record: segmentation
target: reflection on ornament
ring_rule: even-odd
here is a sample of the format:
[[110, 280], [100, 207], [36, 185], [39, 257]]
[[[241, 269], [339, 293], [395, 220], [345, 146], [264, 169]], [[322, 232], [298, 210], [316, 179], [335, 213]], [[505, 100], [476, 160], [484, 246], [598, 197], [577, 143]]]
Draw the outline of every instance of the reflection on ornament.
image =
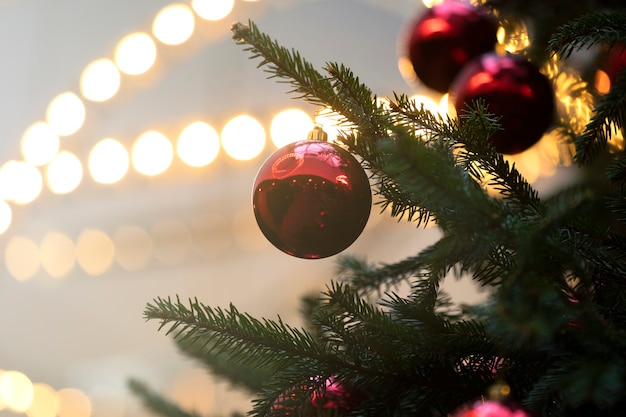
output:
[[334, 255], [344, 250], [356, 240], [363, 230], [369, 217], [372, 199], [368, 178], [358, 161], [349, 153], [335, 144], [314, 140], [306, 140], [290, 144], [276, 151], [265, 162], [256, 177], [253, 194], [253, 210], [260, 229], [267, 239], [280, 250], [295, 257], [309, 259], [322, 258]]

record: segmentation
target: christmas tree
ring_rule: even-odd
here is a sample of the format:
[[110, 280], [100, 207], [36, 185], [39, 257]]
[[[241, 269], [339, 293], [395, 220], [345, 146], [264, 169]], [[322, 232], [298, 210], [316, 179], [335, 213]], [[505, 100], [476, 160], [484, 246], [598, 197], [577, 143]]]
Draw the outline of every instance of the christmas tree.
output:
[[[451, 91], [457, 115], [441, 118], [400, 92], [386, 102], [378, 99], [349, 68], [334, 62], [318, 70], [297, 52], [284, 47], [251, 22], [233, 24], [234, 38], [271, 77], [289, 84], [295, 97], [337, 113], [343, 128], [339, 143], [319, 151], [279, 150], [273, 166], [285, 161], [301, 164], [324, 155], [349, 163], [338, 149], [349, 151], [368, 175], [379, 209], [419, 230], [425, 225], [437, 225], [442, 236], [428, 248], [398, 263], [384, 264], [345, 253], [338, 257], [338, 271], [322, 294], [302, 299], [302, 310], [308, 326], [297, 329], [278, 319], [255, 318], [231, 306], [207, 306], [197, 299], [158, 298], [146, 305], [145, 318], [157, 321], [186, 355], [207, 367], [209, 371], [256, 396], [251, 415], [478, 416], [613, 416], [626, 415], [626, 239], [623, 219], [626, 212], [626, 157], [619, 143], [626, 115], [626, 72], [621, 71], [626, 40], [626, 13], [617, 0], [574, 1], [490, 0], [461, 12], [467, 22], [454, 22], [449, 1], [415, 24], [408, 55], [419, 80], [435, 89]], [[325, 253], [324, 235], [339, 238], [343, 233], [296, 230], [322, 222], [311, 205], [336, 196], [356, 181], [354, 173], [330, 187], [323, 181], [307, 191], [307, 205], [295, 210], [290, 226], [265, 224], [270, 190], [255, 188], [257, 219], [267, 237], [283, 251], [303, 258], [333, 255], [357, 237], [350, 236], [342, 247]], [[561, 148], [561, 161], [572, 158], [575, 181], [550, 196], [542, 197], [506, 157], [530, 148], [546, 134]], [[445, 276], [468, 276], [489, 292], [486, 302], [469, 307], [452, 302], [440, 287]], [[190, 416], [141, 381], [131, 381], [131, 387], [149, 407], [165, 416]], [[509, 40], [528, 38], [510, 54], [494, 44], [498, 25]], [[606, 92], [594, 86], [593, 77], [601, 67], [612, 83]], [[436, 48], [427, 44], [439, 32], [448, 33], [461, 30]], [[322, 237], [308, 248], [311, 239], [289, 241], [294, 233], [318, 234]], [[573, 57], [581, 54], [593, 56], [593, 65], [578, 65]], [[462, 28], [476, 13], [484, 26]], [[479, 33], [485, 34], [486, 46], [475, 48]], [[430, 18], [427, 35], [418, 26]], [[369, 206], [370, 200], [345, 192]], [[348, 230], [358, 236], [360, 222]], [[306, 189], [293, 178], [298, 193]], [[427, 72], [431, 65], [440, 65], [435, 73]], [[281, 198], [299, 198], [285, 191]], [[452, 56], [454, 63], [439, 62]]]

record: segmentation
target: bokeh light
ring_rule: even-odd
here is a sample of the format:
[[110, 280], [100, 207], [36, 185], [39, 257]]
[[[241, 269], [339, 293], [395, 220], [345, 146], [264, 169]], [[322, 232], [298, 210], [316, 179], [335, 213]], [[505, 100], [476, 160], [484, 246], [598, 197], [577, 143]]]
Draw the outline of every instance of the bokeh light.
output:
[[116, 48], [114, 60], [116, 65], [121, 72], [131, 75], [137, 75], [142, 74], [149, 70], [154, 64], [156, 59], [157, 51], [156, 45], [150, 35], [142, 32], [136, 32], [128, 35], [121, 40]]
[[199, 121], [189, 125], [183, 130], [179, 136], [177, 144], [177, 153], [181, 160], [186, 164], [193, 167], [201, 167], [209, 164], [214, 161], [218, 154], [220, 149], [220, 141], [219, 136], [215, 129], [209, 124]]
[[118, 69], [110, 59], [103, 58], [92, 62], [86, 67], [81, 75], [80, 83], [80, 87], [83, 97], [91, 101], [98, 102], [102, 102], [110, 99], [118, 92], [121, 82], [121, 76]]
[[137, 138], [132, 149], [132, 162], [136, 171], [144, 175], [153, 176], [160, 174], [166, 170], [172, 162], [173, 158], [173, 150], [172, 145], [168, 138], [159, 132], [155, 131], [147, 131]]
[[172, 4], [163, 8], [156, 16], [153, 23], [152, 31], [154, 36], [161, 42], [168, 45], [178, 45], [183, 43], [189, 39], [193, 32], [195, 27], [194, 15], [190, 8], [183, 4]]
[[342, 116], [328, 108], [324, 108], [315, 115], [315, 124], [321, 126], [323, 130], [327, 133], [329, 142], [337, 141], [337, 137], [341, 136], [341, 127], [340, 127]]
[[252, 117], [247, 115], [240, 115], [229, 120], [223, 128], [221, 134], [222, 147], [227, 154], [234, 159], [239, 160], [249, 160], [254, 158], [260, 154], [264, 147], [266, 138], [265, 131], [259, 121]]
[[47, 167], [46, 175], [46, 179], [49, 189], [56, 194], [66, 194], [72, 192], [78, 187], [82, 180], [83, 174], [83, 168], [79, 159], [73, 154], [67, 151], [61, 151], [50, 163]]
[[202, 18], [208, 20], [220, 20], [226, 17], [232, 10], [234, 6], [234, 0], [192, 0], [192, 7], [196, 14]]
[[111, 138], [106, 138], [99, 141], [91, 150], [88, 161], [88, 169], [94, 181], [103, 184], [112, 184], [118, 182], [125, 176], [128, 171], [130, 162], [130, 158], [126, 149], [119, 141]]
[[9, 273], [18, 281], [26, 281], [32, 278], [37, 272], [40, 266], [40, 262], [39, 249], [33, 241], [23, 236], [16, 235], [10, 239], [5, 248], [4, 259], [5, 257], [5, 265]]
[[20, 413], [25, 412], [31, 404], [34, 394], [34, 389], [31, 380], [24, 374], [18, 371], [5, 371], [0, 376], [0, 396], [2, 397], [3, 401], [10, 410]]
[[312, 130], [314, 125], [311, 117], [305, 111], [298, 109], [287, 109], [276, 114], [272, 120], [270, 127], [270, 135], [273, 143], [279, 148], [296, 141], [307, 139], [308, 134]]
[[84, 229], [78, 237], [76, 244], [76, 256], [78, 263], [83, 270], [90, 275], [94, 276], [101, 275], [109, 269], [114, 259], [114, 246], [112, 241], [107, 234], [100, 230], [94, 229]]
[[40, 254], [41, 264], [43, 268], [48, 274], [54, 278], [61, 278], [66, 276], [71, 272], [75, 265], [76, 261], [74, 244], [70, 238], [64, 234], [59, 232], [51, 231], [45, 235], [40, 244]]
[[424, 109], [429, 111], [435, 116], [439, 114], [440, 105], [433, 99], [427, 96], [421, 95], [413, 95], [408, 99], [415, 102], [415, 106], [418, 110], [423, 106]]
[[53, 159], [59, 151], [60, 143], [59, 137], [47, 123], [40, 121], [34, 123], [27, 128], [22, 136], [20, 145], [22, 155], [25, 161], [33, 165], [38, 166], [45, 165]]
[[59, 399], [54, 389], [46, 384], [36, 383], [32, 385], [34, 389], [33, 394], [33, 399], [30, 405], [26, 411], [26, 415], [29, 417], [55, 417], [59, 407]]
[[73, 388], [65, 388], [58, 391], [57, 393], [59, 401], [58, 417], [90, 417], [92, 410], [91, 400], [80, 390]]
[[37, 198], [40, 194], [43, 186], [43, 180], [40, 171], [31, 164], [21, 161], [9, 160], [0, 169], [0, 194], [3, 199], [20, 204], [26, 204], [31, 202]]
[[50, 103], [46, 112], [46, 121], [57, 135], [62, 136], [72, 135], [81, 128], [84, 123], [86, 110], [82, 100], [75, 94], [71, 92], [64, 92], [55, 97]]
[[12, 220], [12, 212], [11, 208], [7, 202], [3, 200], [0, 200], [0, 234], [2, 234], [8, 229], [11, 224]]
[[137, 271], [145, 267], [148, 263], [151, 257], [152, 249], [152, 241], [148, 233], [143, 229], [137, 226], [131, 225], [118, 227], [113, 236], [113, 240], [115, 248], [114, 257], [119, 266], [128, 271]]

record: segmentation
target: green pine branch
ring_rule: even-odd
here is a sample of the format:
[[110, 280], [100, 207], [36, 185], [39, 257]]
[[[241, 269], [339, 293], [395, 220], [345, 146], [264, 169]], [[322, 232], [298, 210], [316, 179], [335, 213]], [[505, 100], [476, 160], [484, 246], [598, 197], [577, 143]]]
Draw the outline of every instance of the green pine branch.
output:
[[593, 47], [597, 45], [614, 45], [621, 42], [626, 42], [626, 14], [624, 10], [620, 12], [615, 10], [607, 11], [595, 11], [578, 17], [571, 20], [557, 28], [553, 33], [548, 43], [548, 49], [564, 58], [568, 58], [572, 53]]

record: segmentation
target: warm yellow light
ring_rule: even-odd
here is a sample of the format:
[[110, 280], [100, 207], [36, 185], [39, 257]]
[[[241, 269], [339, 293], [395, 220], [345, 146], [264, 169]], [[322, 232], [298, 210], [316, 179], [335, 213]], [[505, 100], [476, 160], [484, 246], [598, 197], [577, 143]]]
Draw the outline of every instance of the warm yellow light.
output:
[[27, 417], [55, 417], [59, 407], [59, 400], [55, 391], [53, 388], [45, 384], [35, 383], [33, 386], [34, 390], [34, 394], [32, 402], [26, 412]]
[[41, 241], [40, 246], [40, 253], [41, 265], [48, 274], [54, 278], [61, 278], [69, 274], [72, 270], [76, 262], [74, 242], [67, 236], [58, 232], [48, 232]]
[[83, 173], [83, 168], [79, 159], [73, 154], [67, 151], [61, 151], [50, 163], [47, 167], [46, 178], [49, 189], [56, 194], [66, 194], [75, 190], [82, 181]]
[[164, 220], [155, 224], [151, 230], [152, 242], [154, 243], [153, 252], [155, 259], [160, 262], [167, 265], [172, 265], [182, 263], [189, 255], [191, 251], [191, 235], [185, 224], [177, 220]]
[[136, 171], [144, 175], [151, 176], [160, 174], [166, 170], [171, 164], [173, 157], [173, 150], [172, 145], [167, 137], [160, 133], [155, 131], [148, 131], [141, 135], [135, 142], [132, 149], [132, 162]]
[[12, 212], [11, 208], [7, 202], [3, 200], [0, 200], [0, 235], [4, 233], [8, 229], [11, 224], [12, 220]]
[[179, 136], [177, 144], [177, 152], [182, 161], [189, 166], [198, 167], [206, 166], [216, 159], [220, 149], [220, 141], [219, 136], [215, 129], [207, 123], [201, 122], [194, 122], [186, 127]]
[[273, 143], [279, 148], [296, 141], [307, 139], [308, 134], [312, 130], [314, 125], [311, 117], [305, 112], [299, 109], [287, 109], [275, 115], [270, 126], [270, 135]]
[[246, 115], [240, 115], [229, 120], [223, 128], [221, 134], [222, 147], [226, 153], [234, 159], [239, 160], [249, 160], [254, 158], [260, 154], [264, 147], [266, 138], [263, 126], [253, 117]]
[[605, 94], [610, 91], [611, 83], [610, 79], [608, 75], [605, 71], [601, 70], [597, 70], [594, 76], [594, 84], [596, 91], [600, 94]]
[[60, 145], [60, 141], [58, 136], [48, 124], [40, 121], [35, 123], [28, 127], [22, 136], [21, 141], [21, 151], [22, 155], [26, 161], [33, 165], [39, 166], [44, 165], [54, 158], [58, 152]]
[[6, 268], [14, 278], [19, 281], [26, 281], [32, 278], [38, 271], [40, 264], [39, 250], [36, 244], [31, 240], [22, 236], [13, 236], [6, 245], [4, 255]]
[[98, 142], [91, 150], [88, 161], [88, 168], [93, 179], [97, 182], [103, 184], [112, 184], [117, 182], [125, 176], [129, 168], [130, 158], [126, 149], [119, 141], [111, 138], [105, 138]]
[[109, 59], [104, 58], [92, 62], [85, 68], [81, 76], [80, 83], [81, 92], [84, 98], [93, 101], [100, 102], [108, 100], [114, 96], [120, 88], [121, 78], [120, 72], [113, 62]]
[[527, 28], [523, 22], [514, 27], [510, 28], [508, 33], [503, 27], [499, 27], [496, 35], [499, 48], [510, 53], [515, 53], [528, 47], [530, 43], [528, 32]]
[[115, 248], [114, 255], [116, 262], [124, 269], [128, 271], [136, 271], [145, 267], [150, 260], [152, 248], [152, 241], [148, 233], [143, 229], [137, 226], [132, 226], [123, 226], [116, 230], [113, 239]]
[[80, 390], [72, 388], [65, 388], [57, 391], [59, 402], [58, 417], [91, 417], [92, 407], [90, 399]]
[[202, 18], [208, 20], [220, 20], [226, 17], [232, 10], [234, 6], [234, 0], [192, 0], [192, 9]]
[[431, 98], [427, 96], [421, 95], [412, 95], [409, 99], [415, 102], [415, 107], [419, 109], [423, 106], [424, 109], [430, 111], [434, 115], [439, 115], [439, 105], [436, 101]]
[[168, 45], [178, 45], [183, 43], [189, 39], [193, 32], [195, 25], [193, 13], [189, 7], [183, 4], [172, 4], [162, 9], [156, 16], [153, 23], [152, 31], [154, 36], [161, 42]]
[[153, 40], [148, 34], [141, 32], [136, 32], [128, 35], [121, 40], [116, 49], [115, 54], [115, 64], [121, 72], [131, 75], [137, 75], [147, 72], [154, 64], [156, 59], [157, 49]]
[[107, 271], [113, 262], [114, 254], [114, 246], [112, 241], [106, 233], [96, 229], [85, 229], [78, 237], [76, 245], [76, 256], [78, 263], [83, 270], [87, 273], [94, 276], [100, 275]]
[[64, 92], [55, 97], [50, 103], [46, 112], [46, 121], [57, 135], [62, 136], [67, 136], [73, 134], [81, 128], [85, 120], [85, 107], [81, 99], [75, 94], [71, 92]]
[[412, 63], [408, 57], [404, 56], [400, 56], [397, 61], [397, 67], [400, 74], [407, 83], [412, 85], [418, 83], [419, 81]]
[[454, 107], [450, 101], [449, 94], [444, 94], [441, 98], [437, 106], [439, 115], [443, 117], [449, 116], [452, 118], [456, 117], [456, 111]]
[[10, 410], [20, 413], [22, 413], [26, 411], [32, 402], [34, 394], [34, 389], [31, 380], [25, 375], [18, 371], [5, 371], [0, 376], [0, 395], [3, 401]]
[[40, 171], [35, 167], [29, 163], [11, 160], [4, 164], [0, 170], [0, 194], [5, 200], [12, 201], [19, 204], [26, 204], [31, 202], [39, 196], [42, 190], [43, 182]]
[[321, 126], [323, 130], [327, 133], [329, 141], [336, 141], [341, 134], [341, 130], [340, 125], [342, 116], [328, 108], [325, 108], [317, 113], [315, 117], [315, 123]]
[[423, 3], [425, 7], [430, 8], [443, 2], [445, 0], [422, 0]]

